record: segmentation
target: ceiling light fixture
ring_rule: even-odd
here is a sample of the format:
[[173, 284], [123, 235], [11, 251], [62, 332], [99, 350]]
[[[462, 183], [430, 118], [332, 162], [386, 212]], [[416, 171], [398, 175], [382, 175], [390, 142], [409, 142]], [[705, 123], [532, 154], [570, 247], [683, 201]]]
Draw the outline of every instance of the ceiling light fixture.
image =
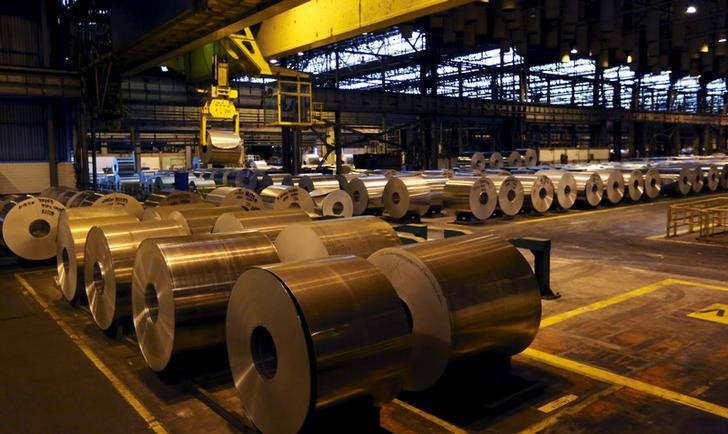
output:
[[692, 5], [688, 5], [685, 11], [686, 14], [693, 14], [697, 13], [697, 9], [696, 6]]
[[269, 63], [274, 64], [278, 64], [278, 60], [276, 59], [270, 59]]
[[564, 63], [569, 63], [571, 60], [570, 55], [567, 53], [561, 57], [561, 62]]

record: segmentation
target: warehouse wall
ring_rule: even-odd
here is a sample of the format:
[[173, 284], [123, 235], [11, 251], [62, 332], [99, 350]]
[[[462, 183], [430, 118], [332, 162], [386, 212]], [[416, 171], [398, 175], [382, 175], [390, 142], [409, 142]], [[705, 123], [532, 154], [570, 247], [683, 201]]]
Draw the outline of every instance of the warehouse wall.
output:
[[16, 100], [0, 100], [0, 161], [47, 161], [48, 155], [48, 147], [45, 112], [45, 104], [38, 102], [27, 102]]

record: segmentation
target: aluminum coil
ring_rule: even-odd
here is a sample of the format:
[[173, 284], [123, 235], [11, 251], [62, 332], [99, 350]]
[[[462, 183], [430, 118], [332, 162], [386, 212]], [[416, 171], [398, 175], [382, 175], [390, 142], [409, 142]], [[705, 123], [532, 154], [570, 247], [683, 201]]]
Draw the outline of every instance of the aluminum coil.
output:
[[207, 202], [200, 202], [196, 203], [191, 203], [172, 205], [164, 205], [146, 208], [143, 213], [141, 219], [142, 221], [167, 219], [170, 214], [175, 211], [187, 210], [206, 209], [214, 208], [216, 206]]
[[103, 330], [109, 330], [120, 321], [131, 318], [131, 291], [132, 273], [136, 254], [141, 242], [147, 239], [190, 235], [182, 226], [172, 221], [147, 220], [142, 222], [122, 223], [94, 226], [89, 232], [86, 239], [84, 258], [84, 285], [91, 312], [95, 322]]
[[656, 198], [660, 196], [662, 185], [661, 176], [659, 171], [654, 168], [649, 168], [644, 174], [643, 184], [644, 186], [644, 196], [651, 200]]
[[293, 176], [289, 173], [271, 173], [269, 175], [274, 185], [293, 185]]
[[190, 177], [189, 183], [189, 187], [190, 191], [199, 193], [205, 195], [217, 187], [213, 179], [205, 179], [201, 177]]
[[204, 201], [220, 206], [238, 206], [247, 211], [258, 210], [263, 209], [263, 202], [259, 195], [253, 190], [245, 188], [235, 187], [219, 187], [207, 194]]
[[695, 167], [690, 170], [693, 179], [692, 186], [692, 191], [695, 193], [699, 193], [703, 190], [704, 184], [704, 177], [702, 169], [699, 167]]
[[79, 193], [79, 191], [71, 189], [70, 189], [60, 193], [56, 199], [57, 200], [66, 207], [68, 207], [70, 199], [74, 197], [75, 195]]
[[497, 207], [497, 191], [492, 181], [485, 177], [454, 177], [449, 179], [446, 184], [444, 190], [444, 202], [447, 207], [459, 211], [470, 212], [475, 217], [481, 220], [485, 220], [491, 216]]
[[396, 218], [401, 218], [405, 216], [409, 213], [416, 214], [421, 216], [427, 213], [430, 206], [430, 185], [427, 180], [419, 176], [408, 176], [404, 177], [394, 177], [389, 179], [385, 186], [382, 198], [384, 207], [391, 217]]
[[659, 171], [660, 177], [662, 184], [661, 191], [666, 194], [679, 195], [688, 195], [693, 188], [692, 184], [694, 180], [694, 176], [688, 168], [685, 167], [681, 168], [660, 168]]
[[296, 223], [307, 223], [311, 221], [309, 215], [303, 210], [299, 208], [290, 208], [282, 210], [264, 210], [247, 212], [243, 211], [238, 211], [224, 214], [218, 217], [213, 228], [213, 233], [223, 233], [240, 232], [252, 230], [258, 231], [269, 237], [273, 242], [279, 233], [290, 225]]
[[314, 412], [347, 401], [361, 399], [378, 407], [393, 399], [400, 390], [411, 355], [409, 328], [405, 313], [395, 291], [385, 277], [363, 258], [337, 257], [310, 262], [285, 263], [253, 268], [245, 272], [235, 284], [228, 307], [227, 324], [228, 351], [232, 375], [245, 412], [260, 431], [268, 434], [295, 433], [304, 429]]
[[524, 158], [525, 166], [530, 167], [537, 166], [539, 162], [538, 153], [535, 149], [529, 148], [519, 149], [518, 150]]
[[490, 153], [483, 153], [488, 159], [487, 168], [496, 169], [502, 169], [504, 166], [505, 160], [503, 156], [498, 152], [494, 152]]
[[549, 177], [542, 175], [522, 175], [513, 175], [522, 183], [524, 194], [524, 206], [529, 208], [534, 211], [540, 213], [544, 213], [550, 209], [554, 200], [554, 186]]
[[384, 189], [388, 182], [388, 178], [384, 176], [368, 176], [350, 179], [345, 189], [351, 197], [354, 205], [354, 215], [360, 215], [364, 213], [369, 209], [382, 209], [384, 206], [382, 199]]
[[143, 356], [149, 367], [155, 371], [163, 371], [177, 354], [209, 348], [225, 343], [225, 318], [230, 291], [238, 278], [248, 267], [279, 262], [276, 251], [271, 241], [260, 232], [243, 232], [234, 234], [210, 234], [181, 237], [145, 240], [139, 247], [134, 264], [132, 280], [132, 313], [138, 342]]
[[515, 167], [521, 167], [525, 166], [525, 160], [521, 154], [517, 151], [511, 151], [508, 157], [506, 162], [508, 166]]
[[644, 193], [644, 176], [641, 170], [637, 169], [632, 170], [628, 170], [624, 173], [627, 175], [625, 180], [626, 192], [631, 201], [635, 202], [640, 200]]
[[430, 190], [429, 199], [430, 207], [444, 207], [444, 192], [445, 186], [449, 178], [440, 172], [436, 175], [431, 175], [426, 173], [422, 175], [424, 180], [427, 182]]
[[704, 175], [704, 185], [707, 187], [708, 191], [713, 192], [717, 190], [720, 184], [720, 173], [717, 167], [713, 164], [705, 168], [702, 168]]
[[0, 240], [7, 249], [20, 258], [28, 260], [46, 260], [54, 257], [56, 246], [56, 239], [59, 218], [64, 207], [61, 203], [51, 198], [43, 197], [38, 198], [28, 195], [14, 195], [4, 198], [0, 210]]
[[201, 203], [201, 197], [197, 194], [186, 191], [166, 191], [164, 192], [157, 192], [149, 195], [144, 204], [145, 207], [168, 206], [183, 204]]
[[156, 191], [160, 191], [172, 189], [174, 188], [175, 178], [173, 174], [166, 174], [160, 175], [155, 177], [153, 183], [153, 189]]
[[202, 161], [209, 164], [239, 164], [243, 152], [242, 141], [239, 135], [233, 131], [213, 130], [208, 130], [209, 143], [200, 147], [200, 156]]
[[314, 202], [316, 211], [319, 214], [323, 216], [340, 217], [353, 217], [353, 203], [350, 196], [343, 190], [338, 189], [336, 190], [313, 190], [310, 194]]
[[576, 182], [577, 190], [577, 200], [583, 204], [590, 207], [597, 207], [602, 200], [604, 192], [604, 187], [602, 179], [596, 172], [571, 172]]
[[404, 388], [408, 390], [423, 390], [433, 385], [452, 361], [490, 352], [510, 356], [527, 348], [536, 336], [541, 320], [541, 300], [539, 286], [528, 263], [518, 250], [506, 240], [491, 233], [474, 234], [380, 250], [368, 258], [388, 278], [400, 298], [406, 305], [411, 316], [413, 356]]
[[77, 193], [68, 199], [65, 206], [69, 208], [90, 206], [103, 197], [103, 194], [93, 191], [89, 190], [85, 190]]
[[121, 223], [138, 223], [137, 218], [122, 211], [106, 210], [109, 214], [98, 215], [86, 218], [80, 217], [74, 218], [68, 216], [65, 212], [60, 216], [56, 241], [56, 262], [57, 276], [61, 291], [65, 299], [69, 301], [75, 301], [80, 294], [84, 285], [85, 244], [87, 235], [91, 228], [99, 225]]
[[471, 162], [470, 166], [471, 170], [475, 171], [484, 170], [487, 166], [487, 160], [483, 153], [479, 152], [475, 152], [471, 158]]
[[132, 157], [114, 157], [112, 161], [112, 171], [113, 175], [118, 176], [129, 176], [134, 175], [136, 171], [136, 166], [135, 159], [132, 155]]
[[310, 194], [300, 187], [277, 185], [271, 185], [262, 190], [260, 194], [265, 208], [277, 210], [291, 208], [301, 208], [308, 212], [315, 212], [315, 206]]
[[505, 216], [514, 216], [521, 211], [525, 199], [523, 187], [520, 181], [512, 175], [489, 175], [486, 177], [492, 181], [497, 191], [498, 201], [498, 207]]
[[613, 169], [607, 170], [600, 170], [596, 172], [601, 178], [605, 191], [607, 200], [612, 204], [616, 204], [620, 202], [624, 196], [625, 188], [625, 182], [621, 171]]
[[721, 180], [720, 185], [722, 189], [727, 190], [728, 190], [728, 164], [727, 164], [722, 167], [721, 172]]
[[141, 203], [135, 198], [127, 194], [121, 193], [107, 193], [93, 202], [92, 207], [102, 207], [116, 209], [122, 209], [127, 213], [140, 218], [143, 213], [144, 209]]
[[241, 211], [241, 208], [236, 206], [220, 206], [218, 207], [195, 209], [178, 209], [171, 212], [167, 215], [167, 219], [175, 221], [184, 228], [189, 234], [210, 234], [218, 217], [226, 213]]
[[60, 199], [63, 194], [73, 190], [71, 188], [64, 186], [53, 186], [45, 189], [40, 193], [40, 197], [45, 197], [49, 198], [54, 199], [60, 202]]
[[400, 242], [396, 233], [390, 225], [377, 217], [368, 216], [316, 221], [309, 223], [293, 224], [281, 231], [276, 239], [275, 244], [282, 262], [315, 259], [340, 255], [353, 255], [365, 257], [382, 248], [388, 247], [399, 246]]
[[577, 199], [577, 185], [574, 176], [569, 172], [558, 170], [541, 170], [535, 173], [537, 175], [548, 176], [554, 186], [557, 202], [560, 207], [566, 210], [570, 209], [575, 203]]
[[258, 189], [258, 178], [256, 174], [252, 170], [248, 169], [244, 169], [236, 172], [234, 180], [234, 185], [242, 188], [246, 188], [257, 191]]
[[256, 190], [259, 194], [266, 188], [275, 184], [272, 177], [266, 173], [262, 173], [264, 174], [258, 174], [257, 177], [257, 185]]
[[343, 188], [340, 178], [332, 175], [311, 175], [313, 176], [304, 175], [299, 178], [297, 185], [309, 192], [309, 193], [315, 190], [326, 190], [330, 191], [335, 190], [339, 190]]

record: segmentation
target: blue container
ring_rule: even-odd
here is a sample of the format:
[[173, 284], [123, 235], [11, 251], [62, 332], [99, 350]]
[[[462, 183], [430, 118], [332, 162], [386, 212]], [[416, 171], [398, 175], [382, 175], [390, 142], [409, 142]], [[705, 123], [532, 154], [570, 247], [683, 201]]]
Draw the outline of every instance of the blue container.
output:
[[182, 191], [189, 191], [189, 173], [186, 171], [179, 171], [174, 173], [175, 180], [174, 181], [174, 186], [175, 190]]

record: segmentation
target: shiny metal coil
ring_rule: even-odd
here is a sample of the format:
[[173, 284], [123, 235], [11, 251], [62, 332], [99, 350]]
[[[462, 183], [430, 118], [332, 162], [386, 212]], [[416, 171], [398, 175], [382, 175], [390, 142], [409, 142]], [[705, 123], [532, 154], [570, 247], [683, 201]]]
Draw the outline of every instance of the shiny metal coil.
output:
[[145, 208], [141, 218], [142, 221], [167, 219], [170, 213], [181, 210], [202, 209], [206, 209], [215, 208], [214, 204], [207, 202], [199, 202], [195, 203], [191, 203], [172, 205], [165, 205]]
[[521, 167], [525, 166], [525, 160], [519, 151], [511, 151], [509, 154], [506, 162], [508, 166], [515, 167]]
[[191, 234], [210, 234], [218, 217], [226, 213], [241, 211], [242, 209], [237, 206], [220, 206], [209, 208], [193, 208], [173, 210], [167, 214], [167, 219], [175, 221], [183, 227]]
[[208, 138], [209, 142], [200, 147], [200, 157], [202, 161], [206, 163], [229, 164], [239, 164], [243, 152], [242, 141], [239, 135], [233, 131], [215, 130], [211, 128], [208, 132]]
[[260, 196], [266, 209], [275, 209], [300, 208], [312, 213], [315, 211], [315, 206], [310, 194], [300, 187], [279, 185], [270, 185], [261, 191]]
[[393, 399], [400, 390], [411, 355], [409, 330], [405, 312], [394, 290], [386, 278], [364, 259], [352, 257], [336, 257], [307, 262], [285, 263], [253, 268], [245, 272], [237, 281], [231, 295], [226, 323], [228, 351], [232, 375], [245, 412], [260, 431], [271, 434], [300, 432], [315, 411], [330, 407], [354, 399], [363, 399], [378, 407]]
[[112, 161], [112, 173], [117, 176], [129, 176], [134, 175], [136, 171], [136, 166], [135, 159], [132, 155], [132, 157], [114, 157]]
[[692, 186], [692, 190], [694, 193], [698, 193], [702, 191], [705, 183], [704, 180], [703, 170], [699, 167], [693, 167], [690, 171], [693, 178]]
[[243, 169], [235, 172], [234, 185], [238, 187], [251, 189], [257, 191], [258, 189], [258, 178], [254, 171], [247, 169]]
[[554, 186], [550, 178], [544, 175], [532, 175], [520, 174], [514, 176], [522, 183], [524, 194], [524, 206], [538, 213], [543, 213], [549, 210], [554, 202]]
[[512, 175], [496, 175], [488, 174], [486, 177], [492, 181], [497, 191], [498, 199], [498, 207], [504, 215], [510, 216], [514, 216], [521, 211], [525, 199], [523, 187], [520, 181]]
[[207, 194], [205, 201], [221, 206], [238, 206], [247, 211], [258, 210], [263, 209], [263, 203], [261, 197], [253, 190], [245, 188], [235, 187], [219, 187]]
[[304, 175], [299, 178], [296, 184], [310, 193], [315, 190], [339, 190], [343, 187], [340, 179], [333, 175]]
[[393, 177], [389, 179], [385, 186], [382, 197], [383, 204], [385, 209], [390, 216], [394, 218], [401, 218], [410, 213], [416, 214], [421, 216], [427, 213], [430, 206], [430, 183], [425, 179], [420, 176], [405, 176], [401, 177]]
[[281, 231], [276, 239], [275, 244], [282, 262], [321, 258], [330, 256], [343, 255], [354, 255], [362, 257], [366, 257], [378, 249], [401, 245], [396, 233], [390, 225], [379, 218], [371, 216], [360, 216], [344, 219], [323, 220], [307, 223], [293, 224]]
[[488, 352], [511, 356], [527, 348], [536, 336], [541, 321], [541, 298], [538, 284], [528, 263], [518, 250], [506, 240], [491, 233], [478, 233], [468, 235], [407, 245], [400, 248], [382, 249], [368, 258], [391, 282], [399, 297], [408, 307], [412, 322], [413, 356], [405, 386], [406, 390], [423, 390], [433, 385], [440, 377], [450, 362]]
[[449, 177], [442, 174], [442, 171], [437, 174], [430, 174], [424, 173], [422, 176], [429, 186], [429, 201], [430, 207], [444, 207], [444, 189]]
[[40, 197], [45, 197], [57, 200], [60, 202], [60, 199], [63, 194], [74, 190], [69, 187], [63, 186], [53, 186], [45, 189], [40, 193]]
[[170, 190], [174, 188], [175, 178], [173, 174], [166, 174], [160, 175], [155, 177], [153, 183], [153, 190], [158, 191]]
[[694, 176], [688, 168], [684, 167], [682, 168], [660, 168], [659, 171], [660, 177], [662, 184], [661, 191], [666, 194], [677, 195], [686, 195], [690, 193], [693, 188], [692, 184], [694, 180]]
[[537, 166], [539, 162], [538, 153], [535, 149], [528, 148], [526, 149], [518, 149], [518, 152], [520, 152], [524, 160], [525, 166], [530, 167]]
[[709, 190], [707, 191], [713, 192], [717, 190], [720, 184], [720, 173], [717, 167], [713, 164], [709, 165], [710, 166], [700, 168], [704, 174], [704, 186]]
[[75, 207], [81, 207], [90, 206], [103, 197], [103, 194], [94, 191], [88, 190], [84, 190], [86, 191], [81, 191], [72, 196], [66, 203], [66, 207], [72, 208]]
[[202, 199], [198, 194], [187, 191], [164, 191], [162, 192], [158, 192], [148, 195], [144, 204], [145, 207], [168, 206], [181, 204], [200, 203]]
[[662, 185], [661, 176], [659, 171], [654, 168], [648, 168], [644, 173], [643, 183], [644, 187], [644, 196], [649, 199], [654, 199], [660, 196]]
[[144, 209], [141, 203], [134, 197], [124, 193], [107, 193], [93, 202], [92, 207], [100, 207], [116, 209], [122, 209], [129, 214], [133, 215], [140, 218], [143, 213]]
[[339, 189], [333, 190], [313, 190], [310, 194], [314, 202], [316, 212], [325, 217], [353, 217], [353, 203], [349, 194], [344, 191]]
[[58, 225], [60, 215], [64, 208], [62, 204], [54, 199], [46, 197], [34, 197], [30, 195], [12, 195], [3, 199], [0, 211], [0, 240], [5, 247], [18, 257], [29, 260], [44, 260], [52, 258], [55, 254]]
[[559, 206], [566, 210], [572, 208], [577, 199], [577, 188], [576, 181], [573, 175], [569, 172], [558, 170], [541, 170], [536, 172], [536, 175], [548, 176], [554, 186], [555, 195]]
[[449, 179], [445, 186], [443, 196], [445, 206], [452, 208], [456, 211], [463, 211], [472, 213], [474, 217], [484, 220], [491, 216], [497, 207], [497, 202], [498, 198], [495, 186], [491, 180], [485, 177], [477, 176], [456, 176]]
[[384, 206], [382, 198], [384, 190], [388, 182], [388, 178], [380, 175], [370, 176], [354, 178], [350, 179], [345, 189], [351, 197], [354, 205], [354, 215], [361, 215], [369, 209], [382, 209]]
[[213, 179], [205, 179], [201, 177], [190, 177], [189, 183], [189, 187], [190, 191], [199, 193], [203, 196], [214, 190], [217, 186]]
[[291, 224], [298, 223], [307, 223], [311, 221], [308, 213], [298, 207], [281, 210], [239, 211], [223, 214], [217, 218], [212, 233], [222, 233], [239, 232], [253, 230], [259, 231], [274, 241], [280, 232]]
[[132, 313], [138, 342], [144, 358], [150, 368], [156, 371], [163, 371], [177, 354], [209, 348], [225, 343], [225, 318], [230, 291], [238, 278], [250, 266], [279, 262], [273, 243], [265, 235], [254, 231], [231, 234], [204, 234], [181, 237], [144, 240], [139, 247], [134, 264], [132, 280]]
[[642, 171], [638, 169], [628, 170], [624, 171], [625, 179], [624, 179], [626, 191], [627, 196], [629, 197], [631, 201], [639, 201], [642, 197], [644, 193], [644, 175]]
[[190, 235], [182, 226], [173, 221], [165, 220], [149, 220], [141, 222], [106, 224], [92, 227], [86, 238], [84, 258], [84, 285], [91, 312], [95, 322], [101, 329], [108, 330], [119, 321], [131, 317], [131, 287], [133, 266], [138, 247], [146, 239], [182, 236]]
[[65, 212], [60, 216], [56, 241], [56, 266], [59, 285], [64, 298], [69, 301], [75, 300], [79, 295], [84, 287], [84, 272], [85, 244], [88, 233], [92, 227], [105, 224], [126, 223], [131, 224], [139, 222], [137, 218], [120, 210], [105, 210], [112, 214], [97, 215], [84, 218], [83, 216], [69, 217]]
[[474, 152], [471, 158], [470, 168], [475, 171], [482, 170], [487, 167], [487, 160], [483, 153], [479, 152]]
[[497, 152], [492, 152], [488, 153], [484, 153], [485, 157], [488, 159], [487, 168], [495, 169], [499, 169], [503, 168], [505, 164], [505, 160], [501, 153]]
[[577, 200], [586, 205], [592, 207], [597, 207], [602, 200], [604, 192], [604, 185], [601, 177], [596, 172], [571, 172], [576, 182], [577, 190]]
[[625, 190], [625, 182], [621, 171], [613, 169], [608, 169], [606, 170], [600, 170], [595, 172], [601, 177], [607, 199], [610, 203], [615, 204], [619, 203], [624, 196]]

